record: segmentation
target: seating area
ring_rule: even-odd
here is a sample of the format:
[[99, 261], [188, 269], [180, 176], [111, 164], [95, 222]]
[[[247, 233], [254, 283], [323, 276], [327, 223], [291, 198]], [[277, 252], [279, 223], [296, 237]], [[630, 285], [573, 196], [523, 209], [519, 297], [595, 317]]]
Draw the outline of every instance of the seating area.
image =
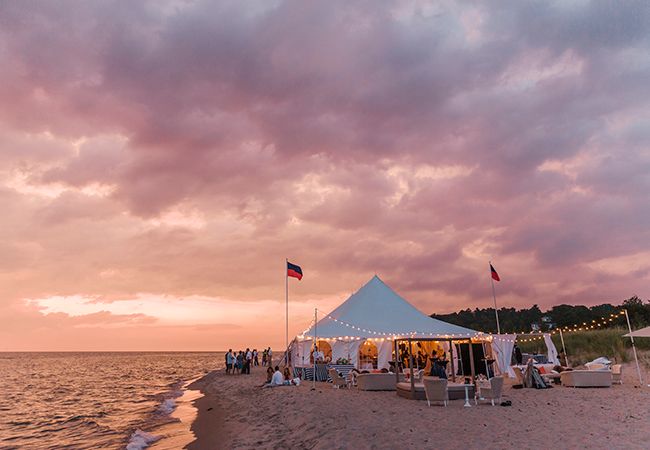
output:
[[563, 386], [572, 387], [611, 387], [612, 383], [612, 371], [608, 370], [572, 370], [572, 371], [561, 372], [561, 382]]
[[[394, 373], [363, 373], [356, 376], [357, 386], [358, 390], [371, 391], [392, 391], [396, 390], [396, 377]], [[400, 381], [404, 381], [404, 375], [400, 373], [399, 377]]]
[[475, 402], [477, 405], [479, 401], [491, 401], [492, 406], [495, 406], [495, 399], [499, 405], [501, 399], [504, 380], [502, 377], [494, 377], [489, 380], [487, 380], [478, 384], [478, 392], [475, 398]]
[[[419, 400], [426, 400], [426, 395], [423, 381], [414, 383], [414, 398], [411, 389], [411, 383], [406, 381], [397, 383], [396, 387], [397, 395], [404, 398]], [[448, 400], [456, 400], [465, 399], [465, 385], [457, 383], [447, 382]], [[473, 399], [475, 390], [473, 385], [467, 385], [467, 396]], [[423, 377], [426, 378], [434, 378], [432, 377]]]

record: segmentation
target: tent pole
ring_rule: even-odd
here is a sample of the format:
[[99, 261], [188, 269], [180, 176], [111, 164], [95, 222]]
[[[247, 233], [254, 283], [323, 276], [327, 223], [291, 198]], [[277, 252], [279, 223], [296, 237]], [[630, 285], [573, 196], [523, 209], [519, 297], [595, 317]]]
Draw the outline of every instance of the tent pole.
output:
[[454, 364], [453, 342], [450, 338], [449, 342], [450, 352], [450, 359], [452, 375], [452, 382], [456, 381], [455, 369]]
[[568, 356], [566, 351], [565, 344], [563, 337], [562, 329], [560, 327], [559, 332], [563, 350], [565, 357], [565, 361], [566, 367], [569, 367]]
[[313, 381], [311, 390], [315, 390], [316, 362], [316, 356], [317, 328], [317, 308], [315, 308], [314, 317], [314, 339], [312, 347], [313, 361]]
[[395, 372], [396, 378], [396, 384], [399, 383], [399, 374], [398, 353], [398, 342], [395, 338], [393, 341], [394, 361]]
[[624, 309], [624, 311], [630, 335], [634, 357], [635, 359], [637, 372], [639, 379], [640, 384], [642, 387], [643, 383], [643, 382], [639, 364], [633, 336], [631, 334], [632, 332], [630, 323], [627, 309]]
[[288, 368], [289, 364], [289, 273], [287, 269], [289, 266], [289, 258], [285, 258], [284, 265], [284, 285], [285, 305], [286, 309], [285, 314], [285, 345], [284, 347], [286, 352], [285, 355], [285, 364]]
[[410, 373], [411, 393], [412, 399], [415, 399], [414, 375], [413, 370], [413, 363], [412, 346], [412, 342], [411, 338], [408, 339], [409, 351], [409, 363]]
[[475, 384], [475, 372], [473, 352], [473, 347], [471, 337], [469, 340], [469, 347], [470, 367], [472, 379], [472, 384]]

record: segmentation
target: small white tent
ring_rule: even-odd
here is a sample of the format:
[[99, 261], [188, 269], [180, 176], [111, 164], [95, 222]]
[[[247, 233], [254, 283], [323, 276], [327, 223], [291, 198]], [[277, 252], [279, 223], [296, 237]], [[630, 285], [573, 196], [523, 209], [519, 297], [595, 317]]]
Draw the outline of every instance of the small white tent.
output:
[[626, 334], [625, 333], [624, 337], [650, 337], [650, 327], [646, 327]]
[[422, 338], [459, 339], [475, 337], [478, 333], [473, 330], [434, 319], [421, 312], [395, 292], [375, 275], [371, 280], [330, 313], [321, 319], [313, 326], [295, 339], [292, 348], [292, 359], [295, 365], [309, 365], [310, 350], [313, 339], [327, 339], [332, 341], [332, 360], [336, 361], [340, 357], [348, 358], [356, 365], [360, 346], [367, 340], [371, 340], [376, 344], [378, 352], [378, 368], [387, 367], [392, 354], [392, 340], [399, 337]]

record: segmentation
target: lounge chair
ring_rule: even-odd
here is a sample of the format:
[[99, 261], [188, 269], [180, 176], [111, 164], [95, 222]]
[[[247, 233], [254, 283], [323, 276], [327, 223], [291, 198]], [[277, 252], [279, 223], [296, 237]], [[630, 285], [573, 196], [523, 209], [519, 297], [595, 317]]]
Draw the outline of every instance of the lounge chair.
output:
[[447, 379], [437, 379], [439, 378], [425, 376], [423, 379], [423, 384], [425, 393], [427, 400], [429, 406], [431, 406], [431, 402], [443, 402], [444, 406], [447, 406], [448, 397], [447, 384]]
[[622, 365], [620, 364], [614, 364], [616, 365], [612, 365], [612, 383], [622, 385]]
[[492, 405], [495, 406], [495, 399], [499, 404], [501, 398], [504, 379], [500, 376], [490, 378], [489, 382], [489, 386], [479, 384], [478, 388], [478, 392], [475, 398], [475, 404], [478, 404], [478, 400], [483, 401], [490, 400]]
[[340, 375], [336, 369], [332, 368], [331, 367], [328, 371], [334, 388], [347, 387], [349, 386], [345, 378]]

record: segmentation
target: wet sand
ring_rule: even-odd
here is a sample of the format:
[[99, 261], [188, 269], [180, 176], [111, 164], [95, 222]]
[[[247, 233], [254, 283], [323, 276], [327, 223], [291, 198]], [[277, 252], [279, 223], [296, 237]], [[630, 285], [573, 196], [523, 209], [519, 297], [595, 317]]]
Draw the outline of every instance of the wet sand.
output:
[[258, 388], [265, 378], [264, 368], [254, 368], [251, 375], [227, 375], [222, 372], [213, 372], [197, 382], [205, 396], [197, 401], [198, 417], [192, 428], [198, 439], [187, 448], [195, 450], [222, 448], [323, 449], [417, 449], [441, 447], [454, 449], [475, 448], [612, 448], [647, 449], [650, 436], [650, 387], [636, 388], [634, 368], [628, 365], [624, 372], [624, 384], [606, 388], [570, 388], [559, 386], [545, 390], [526, 389], [514, 390], [508, 382], [504, 388], [504, 400], [512, 400], [512, 406], [504, 407], [485, 404], [464, 409], [462, 400], [451, 401], [448, 407], [436, 406], [428, 407], [426, 401], [414, 401], [398, 397], [394, 391], [370, 392], [333, 388], [331, 384], [316, 382], [316, 390], [311, 390], [312, 383], [306, 381], [299, 387]]
[[198, 414], [191, 427], [191, 430], [196, 437], [195, 441], [189, 444], [186, 448], [192, 450], [212, 449], [217, 450], [228, 448], [225, 443], [227, 439], [226, 429], [224, 427], [224, 418], [225, 414], [223, 400], [219, 400], [221, 388], [220, 378], [225, 374], [221, 371], [213, 371], [202, 378], [189, 385], [188, 388], [201, 391], [204, 396], [194, 401], [194, 406], [197, 408]]

